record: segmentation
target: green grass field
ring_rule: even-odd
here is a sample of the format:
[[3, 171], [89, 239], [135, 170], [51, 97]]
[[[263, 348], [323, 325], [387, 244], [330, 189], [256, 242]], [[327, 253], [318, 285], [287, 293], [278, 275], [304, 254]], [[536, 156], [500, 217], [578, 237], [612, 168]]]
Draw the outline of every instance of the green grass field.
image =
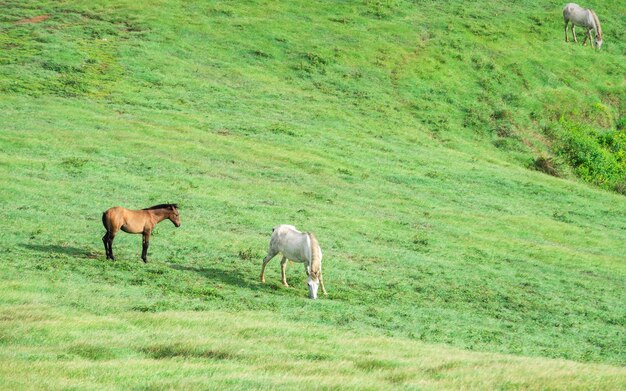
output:
[[[592, 4], [602, 22], [605, 43], [600, 51], [564, 42], [561, 2], [415, 1], [288, 2], [0, 1], [0, 389], [391, 389], [626, 389], [626, 198], [608, 177], [626, 180], [617, 168], [584, 173], [567, 160], [554, 131], [580, 126], [617, 139], [626, 133], [626, 20], [620, 2], [597, 1]], [[316, 233], [324, 252], [324, 280], [329, 296], [309, 301], [301, 264], [287, 265], [288, 289], [280, 284], [279, 259], [268, 264], [265, 285], [258, 281], [272, 227], [285, 222]], [[137, 209], [165, 202], [179, 203], [182, 227], [163, 221], [152, 235], [148, 265], [141, 262], [141, 236], [121, 234], [114, 241], [115, 262], [104, 260], [102, 212], [115, 204]], [[581, 156], [590, 162], [626, 164], [626, 150]], [[536, 170], [538, 157], [552, 163], [559, 177]]]

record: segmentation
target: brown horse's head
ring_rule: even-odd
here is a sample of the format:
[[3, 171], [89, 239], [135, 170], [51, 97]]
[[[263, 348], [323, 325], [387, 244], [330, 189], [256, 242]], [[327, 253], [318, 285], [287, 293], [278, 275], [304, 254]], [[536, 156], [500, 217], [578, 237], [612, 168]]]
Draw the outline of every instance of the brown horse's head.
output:
[[170, 212], [168, 217], [176, 227], [180, 227], [181, 224], [178, 209], [176, 204], [171, 204], [167, 206]]

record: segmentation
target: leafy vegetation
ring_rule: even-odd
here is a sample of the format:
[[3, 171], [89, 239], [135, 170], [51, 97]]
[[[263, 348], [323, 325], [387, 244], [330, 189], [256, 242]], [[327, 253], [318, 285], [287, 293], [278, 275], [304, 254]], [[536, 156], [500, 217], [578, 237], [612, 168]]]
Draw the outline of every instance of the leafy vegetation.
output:
[[553, 147], [557, 156], [573, 167], [576, 175], [586, 181], [607, 189], [626, 194], [626, 129], [615, 130], [606, 132], [600, 132], [588, 126], [573, 123], [561, 122], [559, 126], [551, 128], [549, 133], [554, 142]]
[[[623, 173], [626, 31], [619, 4], [599, 1], [595, 6], [606, 33], [601, 52], [562, 41], [561, 3], [523, 1], [504, 4], [489, 2], [358, 1], [354, 2], [139, 2], [117, 1], [1, 1], [0, 30], [0, 235], [0, 388], [31, 388], [45, 381], [52, 388], [375, 388], [624, 388], [624, 310], [626, 199], [618, 193]], [[272, 226], [285, 222], [316, 233], [324, 251], [324, 275], [329, 297], [308, 301], [301, 266], [288, 265], [289, 288], [281, 287], [278, 261], [268, 264], [266, 285], [257, 281]], [[101, 212], [114, 204], [137, 209], [166, 201], [180, 204], [182, 227], [159, 224], [151, 241], [149, 265], [140, 262], [141, 238], [120, 233], [114, 243], [116, 262], [105, 261]], [[528, 169], [529, 164], [546, 171], [552, 166], [556, 177]]]

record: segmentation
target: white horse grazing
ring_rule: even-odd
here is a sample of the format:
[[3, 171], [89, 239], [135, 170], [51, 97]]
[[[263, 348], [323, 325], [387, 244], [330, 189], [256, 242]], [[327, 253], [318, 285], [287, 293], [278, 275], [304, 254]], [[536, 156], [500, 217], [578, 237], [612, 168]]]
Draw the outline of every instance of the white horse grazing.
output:
[[264, 258], [260, 277], [262, 282], [265, 282], [264, 273], [267, 264], [277, 253], [282, 253], [281, 268], [283, 285], [289, 286], [286, 280], [285, 272], [287, 260], [304, 263], [305, 271], [308, 277], [307, 282], [309, 290], [309, 296], [312, 300], [317, 298], [318, 285], [321, 285], [322, 290], [325, 295], [327, 294], [323, 284], [322, 272], [321, 268], [322, 264], [322, 252], [316, 237], [311, 233], [303, 233], [299, 231], [292, 225], [278, 225], [280, 226], [274, 227], [270, 242], [267, 256]]
[[580, 26], [586, 28], [585, 38], [582, 45], [586, 45], [587, 38], [592, 41], [590, 32], [593, 28], [595, 36], [593, 42], [598, 50], [602, 45], [603, 41], [601, 25], [597, 16], [593, 10], [583, 8], [574, 3], [568, 3], [563, 10], [563, 15], [565, 26], [565, 41], [569, 43], [567, 32], [568, 23], [571, 22], [571, 29], [574, 41], [574, 42], [578, 43], [575, 31], [575, 26]]

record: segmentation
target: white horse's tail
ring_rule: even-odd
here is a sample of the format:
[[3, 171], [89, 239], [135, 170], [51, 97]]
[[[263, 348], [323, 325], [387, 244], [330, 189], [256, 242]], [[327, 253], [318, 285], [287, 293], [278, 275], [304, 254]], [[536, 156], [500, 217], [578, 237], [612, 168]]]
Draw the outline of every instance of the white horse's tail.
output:
[[311, 276], [310, 277], [315, 279], [319, 279], [321, 272], [321, 257], [319, 244], [317, 239], [313, 233], [308, 233], [310, 241], [311, 249], [311, 259], [310, 272]]

